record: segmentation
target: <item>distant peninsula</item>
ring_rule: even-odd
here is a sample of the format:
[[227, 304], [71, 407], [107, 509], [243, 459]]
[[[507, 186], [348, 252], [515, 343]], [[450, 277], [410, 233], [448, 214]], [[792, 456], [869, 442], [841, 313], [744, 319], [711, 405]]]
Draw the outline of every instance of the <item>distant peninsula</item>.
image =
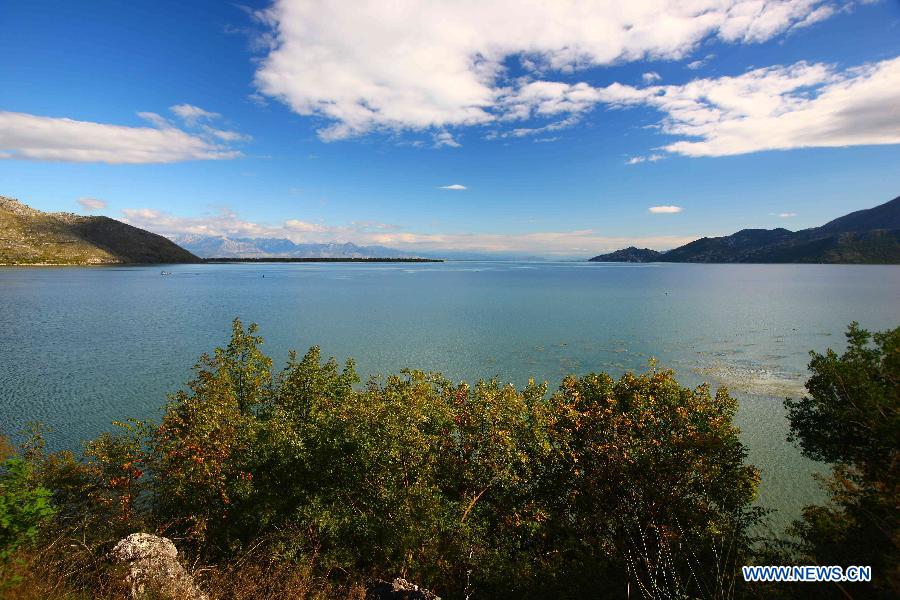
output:
[[761, 229], [745, 229], [728, 236], [702, 238], [666, 252], [631, 247], [590, 258], [591, 262], [640, 262], [721, 263], [822, 263], [845, 264], [900, 264], [900, 196], [888, 202], [870, 209], [860, 210], [836, 219], [822, 226], [794, 232], [781, 228], [771, 230]]
[[655, 262], [660, 260], [661, 252], [646, 248], [641, 249], [633, 246], [630, 247], [594, 257], [590, 260], [596, 262], [627, 262], [636, 263]]
[[68, 213], [47, 213], [34, 209], [15, 199], [0, 196], [0, 265], [93, 265], [116, 264], [189, 263], [199, 262], [198, 257], [164, 237], [104, 216], [85, 216]]

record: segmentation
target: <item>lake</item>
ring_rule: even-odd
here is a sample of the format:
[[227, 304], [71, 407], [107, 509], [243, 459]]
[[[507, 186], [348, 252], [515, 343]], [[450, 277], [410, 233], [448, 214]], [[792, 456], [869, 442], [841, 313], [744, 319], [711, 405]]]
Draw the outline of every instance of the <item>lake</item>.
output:
[[266, 351], [281, 364], [290, 350], [320, 345], [325, 355], [355, 359], [362, 379], [408, 367], [441, 372], [453, 380], [496, 377], [522, 386], [531, 377], [557, 385], [565, 374], [603, 370], [615, 375], [645, 368], [650, 357], [675, 370], [683, 384], [725, 384], [740, 401], [739, 423], [753, 463], [763, 469], [761, 504], [779, 509], [776, 524], [795, 517], [802, 505], [821, 498], [810, 475], [817, 467], [787, 443], [782, 398], [802, 394], [809, 349], [844, 348], [843, 331], [852, 319], [873, 330], [900, 326], [900, 267], [823, 265], [723, 265], [506, 262], [449, 262], [388, 264], [325, 263], [180, 265], [164, 267], [173, 274], [162, 277], [160, 267], [0, 268], [0, 431], [11, 433], [35, 419], [53, 428], [51, 446], [70, 447], [109, 428], [110, 421], [157, 416], [166, 394], [182, 386], [199, 354], [227, 341], [233, 317], [260, 324]]

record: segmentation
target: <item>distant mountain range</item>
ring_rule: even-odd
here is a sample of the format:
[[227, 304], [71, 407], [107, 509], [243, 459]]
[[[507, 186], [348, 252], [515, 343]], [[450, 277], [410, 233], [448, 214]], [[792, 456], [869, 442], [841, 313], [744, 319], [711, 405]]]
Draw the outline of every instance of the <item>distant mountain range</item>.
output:
[[164, 237], [103, 216], [83, 216], [70, 213], [48, 213], [36, 210], [14, 199], [0, 196], [0, 264], [53, 264], [64, 265], [142, 263], [181, 263], [198, 262], [198, 258]]
[[900, 264], [900, 196], [882, 205], [848, 214], [819, 227], [794, 232], [781, 228], [771, 230], [761, 229], [745, 229], [731, 235], [722, 237], [705, 237], [665, 252], [631, 247], [591, 258], [595, 262], [684, 262], [707, 263], [837, 263], [860, 264]]
[[287, 239], [279, 238], [233, 238], [224, 236], [180, 235], [172, 238], [178, 244], [203, 258], [424, 258], [454, 260], [486, 261], [495, 260], [546, 260], [546, 257], [518, 252], [483, 252], [462, 250], [409, 252], [379, 245], [362, 246], [351, 243], [334, 242], [324, 243], [295, 243]]
[[421, 256], [382, 246], [359, 246], [355, 244], [334, 242], [326, 243], [295, 243], [287, 239], [273, 238], [232, 238], [221, 236], [181, 235], [172, 239], [179, 245], [202, 258], [379, 258], [413, 258]]
[[[501, 256], [466, 252], [412, 253], [382, 246], [361, 246], [351, 243], [295, 243], [287, 239], [184, 235], [173, 240], [103, 216], [85, 216], [68, 213], [47, 213], [33, 209], [14, 199], [0, 196], [0, 264], [79, 264], [180, 263], [200, 262], [204, 258], [416, 258], [495, 259]], [[825, 263], [900, 264], [900, 201], [899, 197], [879, 206], [851, 213], [819, 227], [793, 232], [786, 229], [745, 229], [729, 236], [703, 238], [666, 252], [631, 247], [590, 258], [596, 262], [794, 263]]]

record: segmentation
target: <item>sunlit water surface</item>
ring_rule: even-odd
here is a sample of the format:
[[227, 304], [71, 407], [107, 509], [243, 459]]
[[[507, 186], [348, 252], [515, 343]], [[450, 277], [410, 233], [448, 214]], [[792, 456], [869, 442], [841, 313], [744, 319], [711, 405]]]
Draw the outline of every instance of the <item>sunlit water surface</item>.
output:
[[779, 509], [774, 521], [779, 526], [796, 516], [802, 505], [820, 498], [810, 474], [818, 468], [787, 442], [782, 398], [802, 394], [809, 349], [844, 348], [843, 330], [852, 319], [873, 330], [900, 325], [900, 267], [816, 265], [635, 265], [582, 263], [450, 262], [421, 264], [257, 264], [169, 266], [164, 277], [159, 267], [59, 268], [0, 268], [0, 431], [13, 432], [34, 419], [52, 427], [51, 446], [72, 447], [108, 428], [114, 419], [157, 417], [166, 394], [184, 384], [198, 355], [226, 341], [233, 317], [260, 324], [267, 352], [281, 364], [290, 350], [320, 345], [325, 355], [355, 359], [362, 378], [410, 367], [441, 372], [453, 380], [496, 377], [522, 386], [531, 377], [556, 385], [564, 374], [603, 370], [615, 375], [645, 368], [650, 357], [675, 370], [684, 384], [725, 384], [740, 401], [739, 422], [751, 461], [763, 470], [761, 504]]

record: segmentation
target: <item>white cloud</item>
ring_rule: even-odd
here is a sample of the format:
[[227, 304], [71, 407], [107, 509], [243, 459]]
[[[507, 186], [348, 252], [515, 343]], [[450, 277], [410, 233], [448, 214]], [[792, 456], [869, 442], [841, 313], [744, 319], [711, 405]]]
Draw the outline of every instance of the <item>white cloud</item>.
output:
[[457, 148], [462, 146], [454, 137], [451, 133], [445, 131], [437, 133], [433, 136], [435, 148], [448, 147]]
[[900, 143], [900, 57], [841, 71], [830, 65], [800, 62], [790, 66], [757, 69], [739, 76], [696, 80], [682, 86], [666, 86], [649, 90], [644, 102], [664, 112], [662, 132], [688, 138], [663, 146], [666, 151], [691, 156], [723, 156], [770, 150], [816, 147], [835, 147]]
[[784, 213], [780, 213], [777, 215], [781, 218], [791, 218], [797, 216], [797, 213], [791, 212], [782, 212]]
[[77, 199], [77, 203], [81, 206], [83, 210], [89, 211], [105, 209], [108, 205], [107, 202], [101, 199], [85, 197]]
[[665, 158], [663, 155], [657, 154], [652, 154], [645, 156], [636, 156], [629, 158], [626, 162], [626, 164], [631, 165], [637, 164], [645, 162], [656, 162]]
[[539, 127], [533, 127], [529, 128], [523, 127], [516, 128], [508, 131], [498, 131], [496, 130], [488, 132], [485, 138], [490, 140], [504, 138], [520, 138], [539, 135], [544, 133], [553, 132], [575, 126], [579, 121], [579, 115], [574, 115]]
[[213, 120], [222, 116], [218, 113], [207, 111], [199, 107], [188, 104], [180, 104], [170, 107], [170, 110], [188, 124], [191, 125], [203, 120]]
[[659, 206], [653, 206], [648, 209], [650, 213], [657, 214], [671, 214], [678, 213], [682, 212], [683, 208], [678, 206], [672, 205], [661, 205]]
[[615, 83], [605, 88], [594, 87], [584, 82], [573, 84], [538, 80], [526, 83], [517, 89], [508, 91], [501, 99], [501, 106], [505, 113], [505, 119], [523, 119], [533, 116], [576, 115], [592, 108], [599, 102], [609, 103], [628, 102], [632, 96], [637, 100], [644, 95], [640, 90]]
[[[682, 60], [705, 39], [714, 37], [727, 42], [760, 43], [811, 19], [825, 19], [827, 0], [649, 0], [626, 2], [615, 0], [584, 0], [569, 2], [544, 2], [533, 0], [458, 0], [410, 0], [399, 4], [379, 1], [333, 2], [310, 0], [275, 0], [274, 6], [255, 15], [270, 28], [265, 54], [255, 75], [258, 92], [281, 101], [298, 114], [324, 116], [331, 124], [318, 132], [323, 140], [341, 139], [377, 130], [429, 129], [487, 123], [511, 116], [503, 100], [517, 83], [508, 80], [503, 61], [516, 56], [524, 68], [535, 74], [551, 72], [573, 73], [576, 69], [645, 59]], [[577, 89], [570, 97], [522, 107], [544, 114], [575, 109], [581, 100]]]
[[829, 5], [825, 5], [817, 8], [811, 12], [804, 18], [795, 24], [791, 29], [798, 29], [811, 26], [816, 23], [820, 22], [829, 18], [835, 14], [835, 8]]
[[811, 13], [821, 9], [827, 3], [798, 0], [789, 0], [785, 2], [774, 2], [762, 0], [748, 0], [733, 3], [728, 12], [728, 17], [719, 29], [719, 37], [725, 41], [762, 42], [807, 19]]
[[265, 97], [261, 94], [255, 92], [248, 95], [247, 97], [252, 103], [258, 107], [264, 108], [268, 106], [268, 102]]
[[243, 220], [236, 213], [229, 209], [221, 209], [217, 214], [198, 217], [180, 217], [166, 212], [148, 208], [127, 208], [122, 210], [124, 222], [165, 235], [171, 236], [188, 234], [197, 235], [240, 237], [284, 237], [298, 239], [311, 234], [331, 233], [329, 229], [320, 224], [293, 219], [287, 220], [278, 226], [270, 226]]
[[216, 215], [201, 217], [180, 217], [150, 208], [124, 209], [124, 222], [171, 237], [190, 235], [285, 238], [297, 243], [352, 242], [363, 245], [384, 245], [407, 251], [434, 251], [513, 252], [549, 255], [589, 257], [604, 252], [633, 245], [658, 249], [674, 248], [694, 240], [697, 236], [650, 236], [646, 237], [606, 236], [593, 230], [553, 231], [514, 233], [426, 233], [400, 230], [397, 226], [359, 221], [345, 226], [333, 226], [294, 219], [271, 225], [255, 223], [244, 220], [230, 210], [222, 210]]
[[[792, 65], [760, 68], [736, 76], [696, 79], [683, 85], [656, 85], [640, 88], [615, 83], [606, 87], [594, 87], [584, 83], [531, 82], [505, 98], [505, 104], [518, 114], [570, 114], [572, 120], [598, 104], [613, 108], [649, 106], [664, 114], [658, 128], [662, 133], [683, 138], [660, 147], [667, 152], [689, 156], [724, 156], [771, 150], [817, 147], [835, 147], [900, 143], [900, 57], [842, 70], [828, 64], [799, 62]], [[643, 162], [651, 157], [632, 157], [627, 164]]]
[[203, 126], [202, 130], [206, 133], [224, 142], [245, 142], [250, 140], [252, 136], [233, 131], [216, 129], [208, 126]]
[[213, 160], [237, 158], [241, 153], [204, 135], [196, 135], [176, 128], [154, 113], [140, 113], [141, 117], [152, 121], [157, 127], [135, 127], [0, 111], [0, 158], [76, 162], [101, 162], [113, 164], [167, 163], [194, 160]]
[[642, 76], [642, 80], [645, 84], [649, 84], [654, 83], [661, 80], [663, 78], [656, 72], [650, 71], [652, 72], [645, 72]]
[[462, 191], [467, 190], [467, 187], [463, 185], [459, 184], [452, 184], [450, 185], [440, 186], [440, 189], [446, 190], [457, 191]]
[[173, 124], [169, 120], [155, 112], [142, 111], [137, 113], [137, 116], [153, 125], [155, 127], [161, 129], [167, 129], [174, 128]]

